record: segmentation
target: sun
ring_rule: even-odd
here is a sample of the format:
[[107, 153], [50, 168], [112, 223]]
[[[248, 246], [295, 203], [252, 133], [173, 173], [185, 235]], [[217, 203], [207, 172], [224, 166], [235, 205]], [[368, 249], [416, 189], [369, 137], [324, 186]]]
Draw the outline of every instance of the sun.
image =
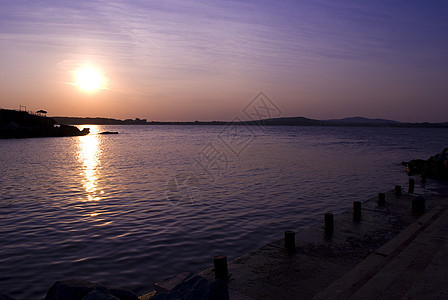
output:
[[97, 70], [91, 67], [86, 67], [76, 71], [76, 85], [80, 87], [82, 89], [89, 92], [105, 88], [104, 85], [105, 81], [104, 78], [101, 73]]

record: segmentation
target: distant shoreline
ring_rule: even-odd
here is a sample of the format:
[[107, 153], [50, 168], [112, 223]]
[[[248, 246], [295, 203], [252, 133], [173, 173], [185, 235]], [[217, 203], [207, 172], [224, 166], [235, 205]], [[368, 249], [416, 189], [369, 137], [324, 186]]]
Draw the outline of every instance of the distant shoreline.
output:
[[322, 126], [359, 127], [385, 127], [408, 128], [448, 128], [448, 122], [440, 123], [435, 123], [425, 122], [419, 123], [399, 122], [390, 120], [376, 119], [370, 119], [358, 117], [333, 120], [318, 120], [301, 117], [290, 117], [258, 120], [254, 121], [227, 122], [221, 121], [146, 121], [146, 119], [133, 119], [121, 120], [109, 118], [73, 117], [51, 117], [60, 124], [71, 125], [221, 125], [238, 124], [242, 125], [257, 126]]

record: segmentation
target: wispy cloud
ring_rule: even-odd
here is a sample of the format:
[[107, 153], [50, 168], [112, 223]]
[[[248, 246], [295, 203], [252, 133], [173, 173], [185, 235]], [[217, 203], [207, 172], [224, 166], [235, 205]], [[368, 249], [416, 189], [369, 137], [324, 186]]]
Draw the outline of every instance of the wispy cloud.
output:
[[441, 1], [424, 4], [419, 1], [358, 1], [350, 0], [332, 1], [328, 0], [276, 1], [269, 0], [219, 1], [191, 0], [141, 1], [119, 0], [65, 1], [48, 0], [36, 2], [4, 0], [0, 4], [0, 43], [2, 60], [20, 59], [19, 55], [35, 56], [36, 64], [54, 60], [53, 65], [60, 68], [61, 62], [70, 61], [76, 64], [91, 60], [108, 66], [117, 82], [129, 82], [135, 91], [144, 94], [154, 87], [148, 88], [147, 81], [159, 86], [202, 85], [221, 81], [258, 86], [267, 83], [293, 90], [298, 81], [313, 87], [322, 84], [317, 80], [340, 80], [343, 74], [345, 82], [358, 83], [361, 77], [378, 80], [391, 74], [407, 76], [411, 73], [425, 71], [431, 79], [446, 74], [448, 67], [448, 39], [446, 33], [448, 29], [448, 5]]

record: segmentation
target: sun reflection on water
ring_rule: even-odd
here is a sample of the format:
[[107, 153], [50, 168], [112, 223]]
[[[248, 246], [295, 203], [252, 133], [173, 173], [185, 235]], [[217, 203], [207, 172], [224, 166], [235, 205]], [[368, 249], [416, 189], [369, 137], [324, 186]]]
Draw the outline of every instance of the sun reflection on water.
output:
[[82, 166], [82, 171], [80, 175], [84, 176], [83, 177], [82, 182], [87, 195], [86, 201], [96, 201], [101, 200], [101, 197], [104, 192], [100, 189], [98, 181], [99, 181], [100, 175], [101, 164], [100, 163], [101, 150], [99, 136], [95, 134], [90, 134], [78, 138], [79, 143], [78, 158]]

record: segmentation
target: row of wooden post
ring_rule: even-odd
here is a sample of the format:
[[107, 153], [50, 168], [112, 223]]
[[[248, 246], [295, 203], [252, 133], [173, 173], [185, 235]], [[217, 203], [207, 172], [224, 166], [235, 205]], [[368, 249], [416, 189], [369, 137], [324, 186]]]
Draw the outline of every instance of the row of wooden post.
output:
[[[227, 266], [227, 257], [223, 255], [214, 256], [214, 262], [215, 278], [227, 281], [229, 277]], [[285, 247], [288, 252], [294, 252], [296, 247], [295, 244], [295, 232], [290, 230], [284, 231], [284, 239]], [[423, 214], [425, 210], [425, 200], [421, 195], [412, 199], [412, 211], [416, 214]], [[326, 235], [328, 236], [332, 235], [334, 228], [334, 215], [331, 213], [324, 213], [324, 230]], [[353, 201], [353, 221], [357, 222], [361, 221], [361, 214], [362, 203], [359, 201]], [[385, 193], [379, 193], [377, 202], [378, 206], [384, 206], [386, 203], [386, 197]], [[413, 178], [409, 178], [409, 186], [408, 193], [414, 193], [414, 187], [415, 183]], [[400, 185], [396, 185], [394, 188], [394, 192], [395, 196], [400, 196], [402, 193], [402, 189]]]

